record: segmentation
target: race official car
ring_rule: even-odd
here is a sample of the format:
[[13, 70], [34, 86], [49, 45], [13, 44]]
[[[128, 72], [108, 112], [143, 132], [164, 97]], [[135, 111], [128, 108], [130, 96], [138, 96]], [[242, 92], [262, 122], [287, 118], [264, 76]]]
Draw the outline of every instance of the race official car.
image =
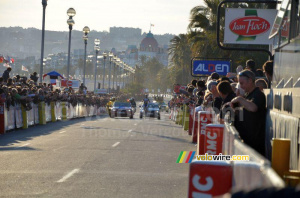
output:
[[147, 117], [153, 117], [159, 119], [160, 119], [160, 111], [159, 106], [155, 103], [150, 103], [146, 106], [148, 107], [142, 108], [140, 108], [140, 118]]
[[134, 113], [132, 108], [131, 103], [127, 102], [115, 102], [112, 107], [111, 112], [111, 118], [120, 117], [130, 117], [128, 118], [133, 119], [133, 117]]
[[168, 112], [168, 108], [169, 109], [166, 103], [164, 102], [155, 101], [154, 103], [158, 104], [160, 111], [164, 111]]

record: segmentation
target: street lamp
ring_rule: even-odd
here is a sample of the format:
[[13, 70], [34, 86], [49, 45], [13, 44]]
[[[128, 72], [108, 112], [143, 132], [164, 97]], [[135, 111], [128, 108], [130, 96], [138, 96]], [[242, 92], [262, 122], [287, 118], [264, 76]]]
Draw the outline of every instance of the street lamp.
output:
[[83, 79], [83, 83], [85, 86], [85, 82], [86, 68], [86, 50], [87, 46], [88, 36], [87, 36], [90, 31], [89, 27], [87, 26], [86, 25], [83, 29], [83, 34], [84, 32], [83, 38], [85, 46], [84, 59], [84, 64]]
[[103, 67], [103, 79], [102, 88], [104, 89], [105, 75], [105, 68], [106, 58], [107, 54], [105, 53], [103, 53], [104, 69]]
[[115, 57], [113, 58], [114, 62], [114, 66], [113, 77], [113, 90], [114, 88], [115, 81], [116, 79], [115, 80], [116, 69], [117, 57]]
[[43, 69], [43, 64], [44, 48], [44, 44], [45, 28], [45, 15], [47, 3], [47, 0], [42, 0], [43, 9], [43, 13], [42, 28], [42, 35], [41, 50], [41, 54], [40, 67], [40, 71], [39, 82], [42, 83]]
[[71, 41], [71, 34], [72, 28], [75, 23], [75, 20], [74, 22], [73, 18], [76, 14], [76, 13], [75, 9], [71, 8], [69, 8], [67, 12], [67, 14], [69, 17], [68, 21], [67, 19], [67, 23], [69, 26], [69, 41], [68, 54], [68, 58], [67, 73], [67, 85], [68, 87], [69, 77], [70, 61], [70, 57]]
[[111, 85], [110, 87], [111, 75], [111, 66], [113, 55], [112, 53], [109, 53], [108, 57], [109, 56], [110, 63], [109, 70], [109, 76], [108, 89], [108, 93], [110, 93]]
[[95, 39], [94, 44], [95, 44], [94, 48], [96, 52], [95, 68], [94, 79], [94, 93], [96, 90], [96, 84], [97, 70], [97, 60], [98, 54], [100, 50], [100, 41], [99, 39]]

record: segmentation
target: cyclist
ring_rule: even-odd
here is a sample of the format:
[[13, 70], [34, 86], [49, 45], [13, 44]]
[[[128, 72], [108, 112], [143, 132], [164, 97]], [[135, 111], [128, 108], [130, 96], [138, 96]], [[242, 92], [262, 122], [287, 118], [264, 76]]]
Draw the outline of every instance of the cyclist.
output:
[[150, 101], [147, 94], [146, 94], [144, 99], [143, 100], [143, 107], [146, 112], [147, 107], [150, 102]]
[[106, 106], [107, 106], [107, 110], [109, 114], [110, 118], [111, 116], [111, 109], [115, 101], [115, 97], [112, 97], [109, 102], [108, 102]]
[[133, 97], [129, 99], [130, 102], [133, 108], [133, 112], [136, 112], [136, 103]]

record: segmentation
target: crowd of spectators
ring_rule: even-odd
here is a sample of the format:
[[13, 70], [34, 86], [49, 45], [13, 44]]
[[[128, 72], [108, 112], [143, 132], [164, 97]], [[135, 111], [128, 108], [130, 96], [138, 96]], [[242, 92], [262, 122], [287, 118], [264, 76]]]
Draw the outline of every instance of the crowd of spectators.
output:
[[220, 76], [217, 72], [213, 73], [206, 79], [192, 80], [187, 86], [185, 90], [180, 90], [180, 94], [176, 94], [169, 103], [169, 107], [180, 107], [184, 104], [196, 107], [196, 111], [203, 110], [209, 110], [214, 111], [218, 118], [220, 123], [224, 123], [224, 118], [227, 113], [229, 115], [229, 121], [233, 123], [243, 141], [264, 156], [265, 154], [265, 135], [264, 131], [266, 114], [266, 99], [262, 89], [270, 88], [273, 71], [273, 61], [268, 61], [263, 65], [261, 69], [256, 69], [255, 60], [248, 60], [245, 65], [245, 68], [239, 65], [236, 69], [236, 73], [229, 73], [225, 76]]
[[38, 79], [36, 71], [30, 75], [30, 78], [22, 77], [18, 75], [10, 77], [10, 73], [12, 69], [10, 67], [5, 70], [3, 74], [0, 78], [0, 102], [5, 102], [7, 110], [10, 110], [11, 106], [15, 106], [16, 104], [20, 104], [28, 111], [32, 109], [32, 104], [37, 104], [42, 101], [48, 104], [51, 102], [57, 102], [61, 101], [66, 102], [70, 105], [76, 106], [79, 103], [86, 105], [95, 105], [104, 107], [112, 96], [120, 100], [126, 100], [132, 97], [136, 97], [138, 100], [144, 96], [143, 94], [137, 95], [132, 95], [120, 93], [106, 94], [94, 94], [94, 92], [86, 90], [88, 89], [83, 84], [76, 90], [71, 87], [55, 87], [50, 84], [42, 83], [38, 83]]

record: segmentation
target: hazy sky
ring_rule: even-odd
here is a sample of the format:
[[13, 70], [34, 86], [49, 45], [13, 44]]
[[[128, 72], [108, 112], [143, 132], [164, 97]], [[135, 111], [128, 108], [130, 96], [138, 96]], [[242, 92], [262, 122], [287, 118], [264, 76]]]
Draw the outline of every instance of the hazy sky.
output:
[[[141, 28], [144, 33], [149, 31], [150, 22], [155, 25], [152, 29], [153, 33], [158, 34], [171, 33], [175, 34], [186, 33], [186, 28], [189, 22], [189, 13], [192, 8], [197, 5], [203, 4], [203, 0], [105, 0], [48, 0], [48, 5], [46, 11], [46, 30], [68, 31], [68, 27], [66, 22], [68, 17], [66, 13], [68, 8], [73, 7], [77, 13], [74, 18], [75, 22], [74, 30], [81, 30], [85, 25], [89, 26], [91, 30], [103, 31], [104, 30], [108, 31], [110, 27], [128, 27]], [[19, 26], [26, 28], [29, 27], [33, 27], [41, 29], [42, 25], [42, 0], [0, 0], [0, 27]]]

